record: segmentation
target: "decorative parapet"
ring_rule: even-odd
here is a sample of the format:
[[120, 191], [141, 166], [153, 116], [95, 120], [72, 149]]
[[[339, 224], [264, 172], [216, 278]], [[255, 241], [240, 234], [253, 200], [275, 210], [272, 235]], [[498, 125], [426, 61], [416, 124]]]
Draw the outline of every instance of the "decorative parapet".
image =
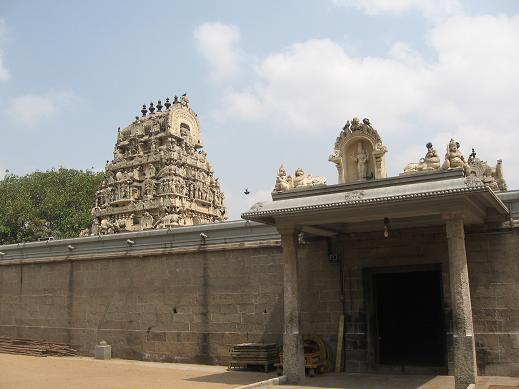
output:
[[365, 118], [362, 122], [357, 118], [353, 118], [351, 123], [348, 121], [337, 138], [335, 144], [333, 153], [329, 157], [329, 161], [334, 163], [337, 168], [339, 176], [339, 183], [344, 184], [359, 181], [385, 178], [387, 175], [385, 159], [387, 148], [383, 144], [380, 136], [377, 130], [372, 127], [369, 119]]
[[[398, 203], [417, 199], [421, 200], [453, 196], [461, 194], [486, 193], [492, 193], [492, 197], [497, 199], [496, 195], [476, 177], [462, 177], [443, 180], [428, 180], [426, 176], [414, 183], [410, 182], [403, 185], [387, 186], [381, 185], [370, 188], [349, 190], [344, 193], [344, 185], [342, 192], [336, 192], [333, 187], [325, 187], [321, 195], [313, 196], [293, 197], [270, 202], [255, 203], [247, 212], [242, 214], [242, 218], [250, 220], [259, 221], [267, 217], [297, 214], [312, 211], [335, 209]], [[401, 177], [402, 181], [408, 177]], [[463, 174], [458, 169], [459, 175]]]

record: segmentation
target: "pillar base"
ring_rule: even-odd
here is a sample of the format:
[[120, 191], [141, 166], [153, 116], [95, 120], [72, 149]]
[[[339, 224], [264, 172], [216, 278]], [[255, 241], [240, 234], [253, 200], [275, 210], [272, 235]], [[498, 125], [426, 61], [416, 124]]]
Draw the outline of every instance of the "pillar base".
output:
[[453, 336], [453, 344], [455, 351], [454, 355], [455, 375], [455, 389], [466, 389], [471, 384], [475, 384], [476, 378], [475, 363], [475, 359], [474, 355], [475, 349], [474, 337], [472, 335], [458, 336]]
[[287, 378], [287, 383], [292, 384], [302, 384], [305, 378], [304, 355], [303, 341], [301, 334], [288, 334], [284, 333], [283, 358], [283, 373]]

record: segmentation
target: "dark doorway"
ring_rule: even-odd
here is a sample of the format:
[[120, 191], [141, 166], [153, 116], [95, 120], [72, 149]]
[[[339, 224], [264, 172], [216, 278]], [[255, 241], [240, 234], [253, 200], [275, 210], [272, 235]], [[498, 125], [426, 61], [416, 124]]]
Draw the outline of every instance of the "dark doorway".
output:
[[376, 318], [378, 341], [378, 360], [380, 364], [387, 365], [440, 367], [445, 365], [445, 336], [442, 303], [441, 271], [413, 271], [407, 272], [373, 273], [376, 310]]

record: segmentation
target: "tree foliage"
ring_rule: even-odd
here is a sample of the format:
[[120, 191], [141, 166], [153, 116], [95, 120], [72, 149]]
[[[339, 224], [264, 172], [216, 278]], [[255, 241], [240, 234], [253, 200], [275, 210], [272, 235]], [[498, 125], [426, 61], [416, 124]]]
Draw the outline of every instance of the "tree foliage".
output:
[[61, 168], [44, 172], [36, 172], [22, 176], [18, 176], [11, 174], [6, 175], [4, 179], [0, 181], [0, 244], [6, 244], [33, 241], [43, 237], [66, 238], [79, 236], [80, 230], [89, 227], [91, 223], [90, 211], [94, 204], [96, 191], [104, 178], [104, 174], [95, 172]]

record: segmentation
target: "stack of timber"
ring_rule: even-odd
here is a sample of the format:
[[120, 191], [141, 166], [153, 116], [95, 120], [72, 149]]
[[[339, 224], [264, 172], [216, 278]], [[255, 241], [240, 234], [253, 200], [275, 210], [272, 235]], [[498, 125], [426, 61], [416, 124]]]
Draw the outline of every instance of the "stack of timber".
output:
[[62, 343], [52, 342], [40, 340], [19, 338], [3, 337], [0, 336], [0, 353], [4, 353], [37, 356], [74, 356], [78, 354], [77, 347]]
[[277, 344], [271, 343], [267, 344], [261, 343], [244, 343], [242, 344], [237, 344], [232, 347], [230, 351], [231, 356], [231, 360], [229, 363], [229, 369], [235, 367], [248, 367], [251, 365], [258, 365], [263, 366], [266, 372], [268, 372], [270, 366], [278, 362], [279, 360], [279, 352]]

